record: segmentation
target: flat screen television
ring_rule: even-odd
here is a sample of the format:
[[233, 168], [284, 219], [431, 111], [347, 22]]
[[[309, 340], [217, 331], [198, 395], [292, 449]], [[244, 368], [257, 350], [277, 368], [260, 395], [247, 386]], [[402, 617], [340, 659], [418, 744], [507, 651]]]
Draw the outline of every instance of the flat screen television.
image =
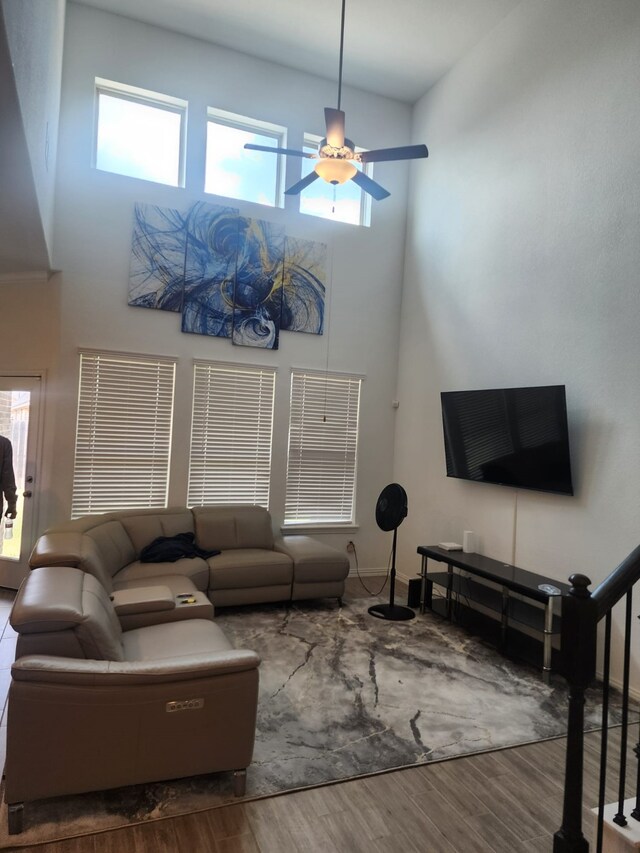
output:
[[535, 387], [442, 392], [441, 397], [447, 476], [462, 479], [573, 496], [566, 404], [565, 385]]

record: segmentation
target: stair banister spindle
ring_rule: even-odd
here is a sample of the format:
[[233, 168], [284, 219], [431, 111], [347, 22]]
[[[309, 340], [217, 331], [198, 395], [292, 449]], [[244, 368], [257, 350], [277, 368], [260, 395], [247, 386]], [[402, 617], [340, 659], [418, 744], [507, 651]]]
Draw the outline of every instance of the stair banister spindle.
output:
[[605, 616], [605, 640], [603, 670], [602, 730], [601, 735], [601, 749], [598, 806], [597, 833], [596, 853], [602, 853], [603, 838], [604, 808], [606, 793], [606, 786], [608, 743], [608, 720], [609, 698], [610, 666], [611, 640], [611, 610]]
[[639, 739], [635, 746], [634, 751], [637, 761], [636, 793], [636, 803], [631, 815], [635, 820], [640, 820], [640, 732], [639, 735]]
[[623, 694], [621, 737], [620, 757], [618, 810], [612, 821], [621, 827], [627, 825], [627, 821], [624, 815], [624, 808], [626, 777], [626, 765], [628, 729], [629, 685], [631, 628], [632, 608], [632, 588], [626, 594], [626, 605], [624, 651]]
[[636, 801], [635, 806], [631, 813], [631, 817], [640, 821], [640, 738], [633, 750], [637, 760], [636, 795], [635, 793]]

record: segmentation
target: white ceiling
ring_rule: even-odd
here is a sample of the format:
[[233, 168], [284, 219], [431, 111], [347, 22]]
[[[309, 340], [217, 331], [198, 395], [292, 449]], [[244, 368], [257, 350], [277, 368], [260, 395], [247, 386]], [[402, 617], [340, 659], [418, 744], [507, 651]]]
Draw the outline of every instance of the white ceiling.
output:
[[[462, 56], [518, 4], [521, 0], [346, 0], [344, 67], [343, 80], [347, 84], [412, 103], [418, 99]], [[199, 38], [297, 69], [337, 80], [340, 27], [341, 0], [181, 0], [77, 0], [82, 3]]]

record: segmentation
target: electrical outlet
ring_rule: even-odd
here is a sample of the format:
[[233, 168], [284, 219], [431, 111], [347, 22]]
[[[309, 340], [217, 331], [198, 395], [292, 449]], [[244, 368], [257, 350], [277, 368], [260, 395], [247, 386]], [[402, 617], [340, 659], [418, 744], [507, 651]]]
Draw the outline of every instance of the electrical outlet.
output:
[[348, 553], [352, 553], [355, 552], [355, 547], [354, 542], [350, 540], [347, 544], [346, 549]]

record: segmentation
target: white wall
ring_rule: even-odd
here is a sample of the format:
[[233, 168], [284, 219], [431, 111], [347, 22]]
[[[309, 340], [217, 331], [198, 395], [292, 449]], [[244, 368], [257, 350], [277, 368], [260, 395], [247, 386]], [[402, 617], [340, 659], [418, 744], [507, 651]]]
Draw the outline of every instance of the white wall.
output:
[[47, 244], [51, 251], [53, 227], [54, 191], [65, 11], [65, 0], [1, 0], [23, 124], [43, 228]]
[[[410, 514], [402, 531], [404, 565], [418, 566], [415, 544], [461, 539], [463, 528], [478, 532], [481, 552], [564, 581], [573, 571], [587, 574], [596, 585], [640, 542], [640, 289], [637, 282], [640, 265], [640, 164], [637, 141], [640, 136], [640, 5], [634, 0], [566, 0], [562, 3], [524, 2], [415, 106], [413, 133], [430, 146], [429, 170], [413, 172], [408, 229], [399, 368], [399, 417], [396, 436], [396, 476], [410, 494]], [[516, 536], [514, 540], [515, 490], [446, 479], [439, 391], [566, 383], [576, 496], [572, 498], [519, 491]]]
[[[408, 169], [406, 164], [381, 164], [375, 176], [393, 192], [390, 198], [374, 206], [371, 228], [361, 228], [300, 215], [294, 198], [285, 211], [238, 202], [241, 213], [283, 223], [288, 234], [328, 242], [333, 261], [327, 302], [327, 330], [323, 336], [282, 333], [278, 352], [232, 346], [228, 340], [181, 334], [178, 314], [127, 307], [127, 289], [134, 202], [181, 207], [198, 200], [220, 201], [202, 192], [206, 107], [213, 106], [289, 127], [288, 145], [300, 147], [303, 131], [318, 133], [323, 130], [323, 107], [335, 103], [336, 84], [120, 17], [70, 3], [67, 14], [56, 211], [55, 264], [62, 270], [61, 295], [62, 336], [60, 373], [57, 384], [56, 485], [55, 518], [69, 515], [77, 396], [78, 347], [165, 354], [179, 358], [170, 503], [185, 503], [193, 358], [278, 366], [271, 507], [276, 523], [283, 517], [288, 417], [289, 370], [292, 366], [364, 373], [357, 503], [358, 530], [325, 537], [342, 549], [353, 538], [363, 567], [385, 567], [388, 555], [387, 537], [376, 529], [374, 518], [375, 499], [392, 474], [395, 388]], [[179, 97], [189, 101], [187, 189], [177, 189], [97, 171], [92, 166], [95, 76]], [[365, 148], [405, 144], [410, 135], [410, 108], [405, 104], [347, 89], [343, 93], [348, 135]], [[299, 161], [289, 157], [288, 184], [295, 182]]]

